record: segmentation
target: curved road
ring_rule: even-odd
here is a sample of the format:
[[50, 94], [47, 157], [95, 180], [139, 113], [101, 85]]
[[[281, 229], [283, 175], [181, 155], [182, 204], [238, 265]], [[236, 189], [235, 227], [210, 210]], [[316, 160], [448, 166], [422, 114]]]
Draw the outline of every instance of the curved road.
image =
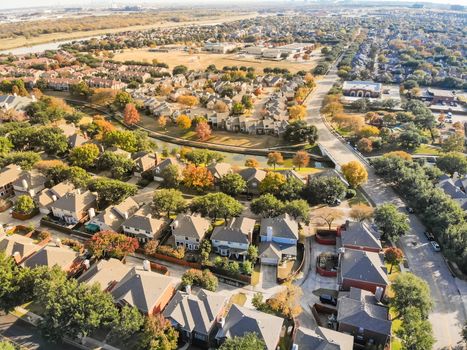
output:
[[[436, 339], [435, 349], [452, 349], [461, 344], [461, 330], [466, 318], [467, 292], [467, 283], [452, 276], [442, 255], [433, 251], [423, 233], [426, 229], [416, 215], [410, 215], [411, 233], [401, 238], [400, 243], [408, 262], [410, 271], [422, 278], [429, 284], [434, 305], [433, 309], [428, 320], [432, 323], [434, 335]], [[375, 205], [391, 202], [403, 210], [404, 202], [383, 180], [376, 176], [373, 169], [361, 155], [348, 145], [335, 133], [331, 129], [320, 114], [320, 108], [325, 96], [334, 83], [338, 80], [337, 69], [334, 65], [327, 75], [317, 82], [317, 88], [311, 93], [306, 102], [308, 109], [308, 117], [307, 121], [317, 127], [319, 136], [319, 144], [325, 148], [336, 164], [341, 165], [353, 160], [359, 161], [366, 166], [368, 173], [368, 183], [362, 187], [366, 193]]]

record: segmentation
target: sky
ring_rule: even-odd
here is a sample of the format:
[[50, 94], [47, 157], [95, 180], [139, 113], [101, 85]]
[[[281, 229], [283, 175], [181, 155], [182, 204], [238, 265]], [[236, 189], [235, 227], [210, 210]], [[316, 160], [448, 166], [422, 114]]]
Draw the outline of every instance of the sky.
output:
[[[94, 4], [105, 5], [107, 6], [113, 4], [139, 4], [143, 3], [150, 4], [168, 4], [173, 3], [189, 5], [195, 3], [195, 0], [177, 0], [173, 1], [165, 0], [19, 0], [11, 2], [4, 0], [0, 1], [0, 9], [22, 8], [42, 6], [81, 6], [90, 7]], [[467, 5], [467, 0], [408, 0], [395, 0], [393, 1], [420, 2], [428, 2], [450, 4], [456, 4]], [[232, 4], [233, 0], [196, 0], [196, 4], [207, 3], [222, 4], [220, 3]], [[252, 0], [237, 0], [236, 2], [245, 2], [251, 4]], [[258, 3], [265, 2], [264, 0], [253, 0]], [[304, 0], [294, 0], [295, 4]], [[320, 1], [318, 0], [309, 0], [309, 2]]]

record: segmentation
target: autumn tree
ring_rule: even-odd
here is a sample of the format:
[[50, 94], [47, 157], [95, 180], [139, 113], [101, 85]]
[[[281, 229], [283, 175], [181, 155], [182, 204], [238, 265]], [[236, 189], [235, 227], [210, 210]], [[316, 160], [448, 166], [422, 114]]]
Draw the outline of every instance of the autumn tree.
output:
[[182, 95], [177, 98], [177, 102], [191, 108], [197, 105], [199, 102], [198, 98], [194, 96], [188, 95]]
[[165, 116], [160, 116], [157, 121], [159, 126], [160, 127], [165, 129], [167, 124], [167, 117]]
[[116, 232], [108, 230], [104, 230], [93, 235], [91, 239], [87, 242], [86, 246], [90, 253], [98, 258], [112, 258], [121, 259], [130, 254], [134, 253], [137, 248], [139, 247], [138, 240]]
[[300, 304], [300, 298], [303, 294], [300, 287], [291, 283], [287, 283], [286, 288], [276, 294], [271, 298], [266, 301], [269, 307], [275, 312], [279, 313], [285, 317], [291, 319], [298, 316], [302, 311]]
[[192, 123], [191, 119], [186, 115], [183, 114], [178, 117], [177, 116], [176, 122], [179, 128], [182, 129], [188, 129], [191, 127]]
[[90, 99], [91, 103], [91, 104], [100, 105], [108, 105], [114, 102], [117, 91], [113, 89], [101, 88], [97, 89], [95, 89]]
[[357, 204], [353, 206], [352, 207], [350, 213], [350, 217], [355, 220], [360, 222], [369, 219], [373, 216], [374, 209], [371, 207], [367, 205], [363, 204]]
[[350, 161], [349, 163], [342, 165], [342, 171], [346, 179], [353, 188], [357, 188], [367, 182], [368, 174], [364, 166], [360, 162], [356, 161]]
[[292, 120], [302, 120], [306, 117], [307, 113], [306, 107], [303, 105], [294, 105], [288, 109], [289, 117]]
[[139, 122], [141, 118], [138, 111], [133, 103], [127, 103], [124, 110], [124, 120], [125, 124], [129, 125], [133, 125]]
[[373, 143], [371, 139], [363, 137], [357, 143], [357, 149], [362, 152], [367, 153], [369, 153], [373, 151]]
[[269, 152], [267, 158], [268, 156], [267, 164], [269, 165], [273, 165], [274, 169], [276, 168], [276, 165], [280, 165], [284, 163], [284, 160], [282, 154], [279, 152]]
[[81, 146], [76, 147], [71, 150], [69, 156], [69, 160], [72, 165], [87, 169], [88, 169], [94, 166], [97, 159], [99, 155], [99, 151], [98, 147], [94, 144], [90, 143], [91, 144], [85, 144]]
[[391, 267], [390, 268], [389, 274], [391, 274], [393, 269], [394, 265], [397, 265], [401, 263], [403, 259], [403, 254], [402, 250], [396, 247], [390, 247], [386, 249], [384, 253], [384, 257], [387, 263], [389, 263]]
[[205, 141], [209, 139], [212, 133], [212, 131], [210, 126], [206, 121], [202, 121], [198, 123], [195, 130], [198, 138], [202, 141]]
[[299, 170], [303, 167], [304, 167], [308, 166], [310, 159], [309, 153], [303, 150], [302, 151], [298, 151], [295, 155], [292, 161], [293, 165], [299, 168]]
[[178, 332], [172, 327], [171, 323], [160, 314], [146, 317], [139, 343], [141, 349], [154, 350], [174, 350], [178, 348]]
[[223, 113], [228, 112], [228, 107], [226, 103], [220, 100], [218, 100], [214, 105], [214, 111], [215, 111], [219, 113]]
[[186, 168], [183, 171], [183, 182], [185, 186], [201, 191], [205, 190], [212, 187], [214, 180], [213, 176], [209, 170], [205, 167], [199, 167], [192, 164], [188, 164]]
[[285, 183], [286, 182], [286, 178], [283, 174], [271, 171], [266, 174], [265, 178], [261, 181], [259, 188], [260, 192], [263, 193], [279, 194], [280, 191], [282, 187]]
[[245, 167], [256, 168], [260, 167], [259, 166], [259, 162], [256, 159], [252, 158], [247, 158], [245, 161]]
[[326, 223], [328, 225], [328, 229], [331, 230], [332, 224], [335, 220], [342, 218], [342, 213], [338, 210], [336, 210], [332, 208], [324, 208], [319, 211], [319, 218], [323, 219]]

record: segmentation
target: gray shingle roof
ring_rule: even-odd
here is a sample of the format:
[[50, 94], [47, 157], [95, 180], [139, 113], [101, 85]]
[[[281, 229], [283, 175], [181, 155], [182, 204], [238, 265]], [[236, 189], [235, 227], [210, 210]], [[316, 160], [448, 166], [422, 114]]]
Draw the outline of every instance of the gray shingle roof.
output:
[[263, 218], [261, 221], [260, 236], [267, 236], [267, 227], [272, 227], [273, 237], [278, 237], [296, 239], [298, 240], [299, 236], [298, 228], [298, 224], [289, 214], [285, 213], [277, 217], [271, 218]]
[[73, 212], [78, 212], [82, 211], [85, 207], [93, 202], [97, 199], [96, 195], [89, 191], [77, 193], [78, 192], [68, 193], [59, 199], [51, 205], [52, 207]]
[[341, 241], [343, 246], [349, 245], [381, 249], [380, 234], [375, 230], [371, 228], [368, 224], [360, 222], [350, 222], [350, 221], [346, 223], [346, 227], [345, 231], [342, 231], [341, 237]]
[[55, 246], [47, 246], [30, 257], [24, 262], [24, 266], [34, 268], [34, 267], [43, 266], [54, 267], [52, 266], [57, 265], [63, 269], [69, 266], [78, 258], [79, 254], [68, 247], [64, 246], [59, 247]]
[[221, 226], [215, 227], [211, 236], [211, 240], [215, 240], [232, 242], [237, 243], [249, 244], [251, 235], [253, 231], [256, 221], [253, 219], [245, 217], [232, 218], [229, 223], [225, 226]]
[[173, 236], [184, 236], [193, 238], [201, 240], [204, 236], [210, 226], [210, 221], [204, 218], [199, 215], [191, 214], [193, 215], [182, 214], [178, 214], [176, 218], [172, 223], [173, 231]]
[[14, 164], [10, 164], [0, 170], [0, 187], [2, 187], [10, 183], [12, 183], [20, 176], [21, 172], [21, 168], [18, 166]]
[[23, 236], [16, 234], [12, 234], [14, 235], [5, 236], [1, 238], [0, 243], [0, 251], [3, 251], [6, 255], [11, 256], [16, 252], [20, 253], [20, 257], [24, 257], [30, 254], [39, 248], [39, 246], [35, 244], [33, 239]]
[[112, 286], [112, 284], [118, 282], [130, 271], [131, 267], [124, 264], [119, 260], [112, 258], [108, 260], [101, 260], [95, 264], [90, 267], [91, 268], [78, 278], [78, 282], [85, 283], [92, 285], [97, 282], [101, 289], [105, 290]]
[[377, 253], [351, 249], [345, 249], [345, 252], [342, 254], [340, 268], [340, 273], [343, 278], [365, 281], [378, 284], [387, 285], [389, 284], [386, 269], [383, 262], [383, 258], [381, 254]]
[[298, 345], [299, 350], [305, 349], [320, 350], [353, 350], [353, 336], [322, 327], [318, 327], [314, 330], [301, 327], [295, 332], [294, 344]]
[[254, 168], [244, 168], [246, 169], [242, 169], [239, 173], [246, 182], [248, 182], [255, 179], [258, 181], [262, 181], [265, 177], [267, 173], [266, 172], [266, 171]]

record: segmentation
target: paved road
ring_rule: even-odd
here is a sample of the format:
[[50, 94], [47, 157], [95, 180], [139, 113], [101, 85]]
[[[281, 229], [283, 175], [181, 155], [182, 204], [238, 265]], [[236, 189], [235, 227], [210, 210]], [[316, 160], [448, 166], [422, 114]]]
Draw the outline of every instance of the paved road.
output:
[[[465, 303], [467, 305], [467, 283], [458, 279], [453, 278], [441, 254], [433, 252], [430, 248], [426, 239], [423, 234], [425, 228], [419, 219], [414, 215], [410, 215], [411, 233], [401, 239], [401, 244], [408, 261], [411, 272], [421, 277], [428, 282], [435, 305], [430, 317], [436, 340], [435, 349], [451, 349], [460, 344], [461, 339], [460, 330], [466, 319]], [[324, 146], [336, 163], [341, 165], [353, 160], [357, 160], [365, 164], [369, 175], [367, 184], [362, 186], [375, 205], [391, 202], [402, 208], [404, 203], [391, 187], [385, 184], [353, 149], [344, 142], [328, 128], [319, 112], [324, 97], [332, 86], [338, 79], [335, 66], [328, 74], [318, 82], [318, 86], [308, 99], [308, 117], [307, 121], [317, 127], [319, 136], [319, 143]], [[458, 290], [465, 291], [462, 295]]]

